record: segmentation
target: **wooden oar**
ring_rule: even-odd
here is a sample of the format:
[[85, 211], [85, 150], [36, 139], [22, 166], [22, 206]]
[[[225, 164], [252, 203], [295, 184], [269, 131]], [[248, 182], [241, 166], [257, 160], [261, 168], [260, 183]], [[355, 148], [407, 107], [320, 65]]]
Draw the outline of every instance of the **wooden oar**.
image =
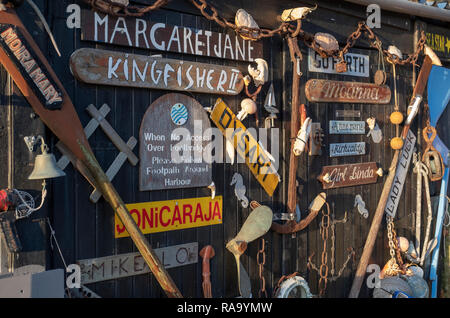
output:
[[[355, 276], [349, 296], [349, 298], [357, 298], [359, 294], [360, 290], [373, 249], [379, 228], [382, 220], [392, 184], [395, 176], [399, 159], [400, 150], [396, 150], [393, 157], [389, 170], [389, 173], [385, 182], [383, 188], [372, 222], [361, 257]], [[432, 65], [431, 59], [426, 55], [418, 77], [413, 93], [411, 101], [415, 102], [417, 97], [422, 95], [424, 91]], [[406, 122], [401, 136], [404, 141], [407, 135], [414, 116], [414, 114], [410, 114]]]
[[[131, 216], [122, 200], [98, 163], [91, 149], [76, 111], [65, 89], [41, 51], [16, 14], [14, 9], [9, 9], [0, 12], [0, 27], [2, 31], [0, 35], [0, 60], [24, 96], [41, 119], [70, 151], [88, 168], [107, 201], [118, 215], [151, 270], [168, 297], [183, 297]], [[59, 109], [52, 108], [51, 99], [44, 102], [49, 95], [59, 99], [53, 92], [53, 88], [59, 91], [61, 100], [58, 104]], [[40, 76], [39, 69], [45, 77]], [[44, 83], [45, 78], [49, 81]]]

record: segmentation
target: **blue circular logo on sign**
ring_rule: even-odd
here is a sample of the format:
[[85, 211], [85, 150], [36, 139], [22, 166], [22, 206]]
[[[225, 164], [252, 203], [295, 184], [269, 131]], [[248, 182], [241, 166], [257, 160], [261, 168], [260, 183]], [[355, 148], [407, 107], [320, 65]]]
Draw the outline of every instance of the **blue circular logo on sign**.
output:
[[172, 106], [170, 115], [173, 122], [175, 124], [180, 126], [185, 124], [187, 122], [188, 118], [188, 111], [185, 105], [181, 104], [182, 103], [177, 103]]

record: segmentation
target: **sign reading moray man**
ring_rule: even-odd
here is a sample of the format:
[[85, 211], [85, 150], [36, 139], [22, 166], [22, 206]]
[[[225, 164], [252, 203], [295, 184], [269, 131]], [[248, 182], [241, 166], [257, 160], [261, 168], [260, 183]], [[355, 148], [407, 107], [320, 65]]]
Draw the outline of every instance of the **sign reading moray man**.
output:
[[236, 95], [242, 90], [244, 85], [242, 73], [237, 68], [225, 66], [208, 64], [149, 56], [86, 48], [82, 48], [74, 52], [70, 59], [71, 72], [80, 81], [91, 84], [144, 88], [194, 92], [211, 94]]
[[154, 22], [146, 19], [131, 17], [114, 17], [89, 10], [82, 10], [81, 37], [82, 40], [154, 50], [165, 51], [186, 54], [251, 62], [256, 58], [262, 58], [262, 41], [251, 41], [245, 40], [236, 34], [225, 34], [199, 29], [195, 29], [179, 26], [173, 26], [162, 23]]
[[150, 105], [145, 113], [141, 124], [139, 137], [140, 145], [140, 165], [139, 182], [141, 191], [181, 188], [206, 187], [212, 183], [211, 162], [204, 162], [203, 149], [212, 140], [211, 136], [202, 132], [210, 128], [210, 122], [206, 113], [202, 106], [193, 98], [182, 94], [172, 93], [162, 96]]
[[307, 81], [305, 88], [305, 92], [307, 99], [311, 102], [329, 102], [352, 103], [388, 104], [390, 102], [391, 92], [388, 86], [384, 85], [380, 86], [372, 83], [348, 82], [314, 79], [312, 79]]

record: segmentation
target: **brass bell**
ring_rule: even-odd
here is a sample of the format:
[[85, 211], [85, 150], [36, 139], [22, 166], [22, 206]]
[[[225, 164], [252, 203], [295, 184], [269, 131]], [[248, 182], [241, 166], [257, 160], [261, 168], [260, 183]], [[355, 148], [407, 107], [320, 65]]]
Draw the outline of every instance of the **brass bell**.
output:
[[42, 179], [46, 179], [58, 177], [67, 175], [57, 166], [56, 161], [54, 155], [48, 152], [48, 147], [41, 138], [42, 142], [41, 146], [42, 154], [36, 156], [34, 168], [32, 172], [27, 179], [31, 180]]

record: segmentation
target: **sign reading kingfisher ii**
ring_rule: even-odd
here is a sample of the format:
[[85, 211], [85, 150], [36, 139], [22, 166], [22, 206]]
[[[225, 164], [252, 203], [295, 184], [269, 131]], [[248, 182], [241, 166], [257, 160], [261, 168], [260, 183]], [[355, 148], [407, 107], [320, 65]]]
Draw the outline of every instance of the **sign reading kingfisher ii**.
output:
[[245, 159], [245, 162], [255, 177], [265, 190], [269, 196], [272, 196], [279, 182], [279, 177], [273, 163], [268, 155], [253, 136], [236, 116], [228, 106], [219, 98], [216, 102], [212, 111], [210, 117], [226, 138], [234, 147], [239, 156]]
[[[86, 284], [115, 279], [150, 273], [151, 271], [140, 253], [128, 253], [103, 257], [92, 259], [86, 259], [77, 261], [81, 271], [81, 284]], [[189, 243], [161, 248], [154, 249], [155, 253], [163, 265], [167, 269], [197, 263], [198, 261], [198, 242]]]
[[[186, 199], [128, 204], [126, 206], [134, 220], [143, 234], [157, 233], [162, 232], [220, 224], [222, 223], [223, 215], [223, 203], [222, 196], [217, 196], [213, 199], [210, 197], [205, 197]], [[115, 237], [118, 238], [130, 236], [116, 213], [115, 218]]]
[[323, 167], [318, 179], [322, 184], [324, 189], [338, 188], [345, 187], [376, 183], [378, 178], [377, 169], [379, 168], [375, 162], [367, 162], [369, 163], [347, 164], [343, 165], [327, 166]]
[[71, 73], [80, 81], [91, 84], [158, 89], [229, 95], [236, 95], [243, 89], [244, 85], [242, 73], [237, 68], [225, 66], [170, 59], [102, 50], [86, 48], [75, 50], [70, 59]]
[[410, 129], [406, 138], [401, 152], [399, 156], [399, 163], [398, 161], [396, 172], [393, 183], [391, 187], [385, 209], [385, 213], [394, 218], [397, 210], [404, 185], [413, 154], [416, 141], [415, 136]]
[[57, 86], [49, 75], [49, 72], [43, 66], [38, 64], [39, 59], [36, 56], [36, 54], [28, 44], [18, 28], [13, 25], [7, 24], [0, 24], [0, 46], [8, 56], [12, 60], [24, 79], [30, 83], [29, 86], [47, 109], [53, 110], [56, 109], [60, 109], [62, 105], [62, 96], [60, 91], [58, 91]]
[[154, 22], [147, 19], [128, 17], [114, 17], [95, 12], [91, 10], [82, 10], [81, 37], [82, 40], [154, 50], [164, 51], [235, 60], [244, 61], [254, 61], [255, 58], [262, 58], [263, 52], [262, 41], [253, 41], [245, 40], [235, 34], [225, 34], [179, 26], [173, 26], [162, 23]]
[[210, 129], [210, 121], [203, 107], [192, 97], [177, 93], [170, 93], [160, 97], [149, 106], [143, 117], [140, 129], [140, 165], [139, 182], [141, 191], [154, 190], [162, 190], [180, 188], [206, 187], [212, 183], [212, 177], [211, 160], [203, 156], [204, 150], [210, 144], [212, 136], [206, 132]]
[[391, 92], [389, 87], [385, 85], [380, 86], [372, 83], [349, 82], [339, 81], [335, 81], [316, 79], [307, 80], [305, 87], [305, 92], [307, 99], [311, 102], [329, 102], [352, 103], [389, 104], [391, 97]]

